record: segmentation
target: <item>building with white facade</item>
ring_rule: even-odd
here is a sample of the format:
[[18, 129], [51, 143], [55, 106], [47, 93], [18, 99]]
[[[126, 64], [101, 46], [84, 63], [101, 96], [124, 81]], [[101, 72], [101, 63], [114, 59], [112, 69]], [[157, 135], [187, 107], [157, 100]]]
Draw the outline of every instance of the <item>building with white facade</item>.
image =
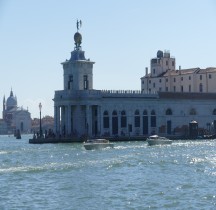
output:
[[163, 52], [159, 50], [156, 58], [151, 59], [150, 66], [150, 73], [148, 73], [148, 68], [146, 68], [146, 72], [145, 76], [141, 78], [141, 87], [142, 91], [146, 93], [157, 92], [185, 92], [216, 93], [216, 87], [215, 83], [216, 77], [216, 67], [211, 67], [204, 69], [197, 68], [185, 69], [181, 69], [181, 67], [176, 71], [175, 64], [175, 58], [170, 56], [170, 52], [168, 51]]
[[[55, 91], [54, 102], [54, 129], [57, 135], [80, 137], [85, 136], [127, 137], [140, 136], [147, 136], [153, 134], [166, 135], [188, 135], [188, 124], [193, 120], [197, 121], [199, 125], [199, 129], [203, 132], [209, 131], [216, 128], [216, 94], [214, 90], [216, 86], [213, 82], [216, 76], [214, 67], [203, 70], [197, 68], [189, 70], [175, 70], [175, 58], [171, 57], [169, 52], [158, 51], [157, 58], [151, 60], [151, 73], [146, 72], [146, 76], [141, 78], [141, 90], [136, 91], [120, 90], [95, 90], [93, 87], [93, 68], [94, 62], [85, 58], [85, 52], [81, 49], [82, 35], [77, 31], [74, 36], [75, 43], [75, 47], [71, 54], [70, 59], [62, 62], [63, 68], [63, 90]], [[198, 91], [200, 87], [200, 82], [202, 85], [202, 91]]]
[[4, 96], [3, 100], [3, 104], [2, 119], [0, 129], [0, 134], [4, 134], [13, 133], [18, 130], [22, 133], [29, 133], [31, 129], [31, 115], [28, 110], [27, 110], [22, 107], [18, 107], [17, 104], [17, 97], [13, 95], [13, 91], [11, 89], [10, 95], [6, 100]]

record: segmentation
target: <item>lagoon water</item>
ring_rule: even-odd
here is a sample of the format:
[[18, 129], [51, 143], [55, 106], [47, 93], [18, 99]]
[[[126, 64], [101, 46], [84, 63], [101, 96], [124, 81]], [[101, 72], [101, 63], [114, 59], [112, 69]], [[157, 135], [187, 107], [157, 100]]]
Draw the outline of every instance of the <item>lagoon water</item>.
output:
[[28, 139], [32, 136], [25, 135], [20, 141], [11, 136], [0, 136], [0, 209], [116, 209], [216, 209], [216, 140], [202, 141], [177, 141], [168, 146], [148, 146], [146, 142], [139, 141], [135, 142], [117, 142], [114, 149], [109, 149], [90, 151], [86, 151], [81, 144], [51, 144], [33, 145], [28, 143]]

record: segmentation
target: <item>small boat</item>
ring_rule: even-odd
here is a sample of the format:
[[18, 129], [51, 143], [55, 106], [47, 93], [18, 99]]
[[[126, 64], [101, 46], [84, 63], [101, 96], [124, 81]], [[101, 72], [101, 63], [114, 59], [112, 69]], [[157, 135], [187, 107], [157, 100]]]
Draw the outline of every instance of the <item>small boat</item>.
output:
[[153, 136], [149, 136], [147, 140], [149, 146], [156, 145], [163, 145], [172, 144], [172, 140], [170, 140], [164, 137], [161, 137], [157, 135], [151, 135]]
[[88, 139], [85, 143], [84, 141], [84, 146], [86, 150], [90, 150], [99, 149], [108, 148], [106, 147], [110, 148], [113, 148], [114, 146], [114, 144], [109, 142], [109, 140], [105, 139]]

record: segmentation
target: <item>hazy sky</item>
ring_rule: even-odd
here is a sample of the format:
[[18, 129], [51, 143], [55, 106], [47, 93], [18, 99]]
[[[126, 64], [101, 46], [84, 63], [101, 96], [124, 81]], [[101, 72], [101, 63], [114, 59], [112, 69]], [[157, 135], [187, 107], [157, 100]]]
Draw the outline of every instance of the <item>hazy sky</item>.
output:
[[[203, 68], [216, 66], [216, 0], [183, 0], [179, 1], [167, 0], [86, 0], [81, 1], [69, 0], [0, 0], [0, 97], [1, 101], [9, 96], [11, 87], [18, 100], [18, 106], [28, 107], [32, 117], [39, 117], [39, 102], [42, 102], [42, 116], [49, 115], [53, 116], [53, 106], [54, 90], [63, 90], [63, 71], [60, 63], [70, 58], [70, 53], [74, 48], [73, 36], [76, 31], [76, 20], [81, 19], [83, 23], [80, 33], [83, 35], [82, 48], [85, 52], [86, 57], [96, 62], [94, 66], [94, 89], [140, 90], [141, 86], [140, 79], [145, 73], [145, 67], [149, 67], [151, 58], [155, 57], [158, 50], [170, 50], [171, 56], [176, 57], [176, 68], [181, 64], [182, 69], [197, 67]], [[0, 102], [0, 110], [2, 110], [2, 102]]]

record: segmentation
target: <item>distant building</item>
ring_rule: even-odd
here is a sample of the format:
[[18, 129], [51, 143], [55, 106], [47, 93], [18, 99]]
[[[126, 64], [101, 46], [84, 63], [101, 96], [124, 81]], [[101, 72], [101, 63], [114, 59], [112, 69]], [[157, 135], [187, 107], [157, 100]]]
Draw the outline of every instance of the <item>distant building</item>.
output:
[[175, 58], [170, 56], [170, 52], [168, 51], [163, 52], [159, 50], [156, 58], [151, 59], [150, 68], [150, 73], [148, 73], [148, 68], [146, 68], [146, 72], [145, 76], [141, 78], [141, 86], [142, 92], [146, 93], [165, 92], [180, 92], [185, 93], [189, 92], [206, 93], [216, 93], [216, 83], [215, 85], [216, 77], [216, 68], [212, 67], [204, 69], [197, 68], [185, 69], [181, 69], [181, 67], [176, 71], [175, 64]]
[[0, 126], [0, 133], [3, 134], [14, 133], [16, 130], [20, 130], [21, 133], [26, 133], [30, 132], [31, 128], [31, 115], [28, 110], [23, 109], [22, 107], [18, 107], [17, 104], [17, 100], [16, 96], [13, 95], [13, 91], [11, 89], [10, 95], [7, 99], [6, 101], [4, 96], [3, 101], [3, 105], [2, 118]]
[[95, 90], [93, 87], [93, 68], [94, 62], [85, 58], [85, 52], [81, 49], [82, 35], [77, 31], [74, 36], [75, 47], [71, 54], [70, 59], [63, 62], [63, 82], [64, 86], [63, 90], [55, 91], [54, 102], [54, 127], [56, 134], [79, 137], [86, 136], [94, 137], [113, 136], [111, 137], [124, 136], [147, 136], [153, 134], [166, 135], [188, 135], [189, 123], [194, 119], [198, 124], [201, 133], [213, 131], [216, 129], [216, 82], [216, 68], [208, 68], [202, 70], [198, 68], [187, 70], [175, 70], [175, 58], [171, 57], [169, 52], [158, 51], [157, 58], [151, 59], [151, 72], [146, 71], [146, 75], [141, 78], [141, 90]]
[[[41, 118], [41, 122], [42, 130], [43, 134], [44, 134], [50, 130], [52, 130], [53, 132], [54, 126], [54, 118], [51, 116], [45, 116]], [[39, 118], [35, 118], [33, 119], [32, 120], [32, 128], [31, 132], [33, 133], [37, 133], [38, 132], [39, 134], [40, 124], [40, 120]]]

